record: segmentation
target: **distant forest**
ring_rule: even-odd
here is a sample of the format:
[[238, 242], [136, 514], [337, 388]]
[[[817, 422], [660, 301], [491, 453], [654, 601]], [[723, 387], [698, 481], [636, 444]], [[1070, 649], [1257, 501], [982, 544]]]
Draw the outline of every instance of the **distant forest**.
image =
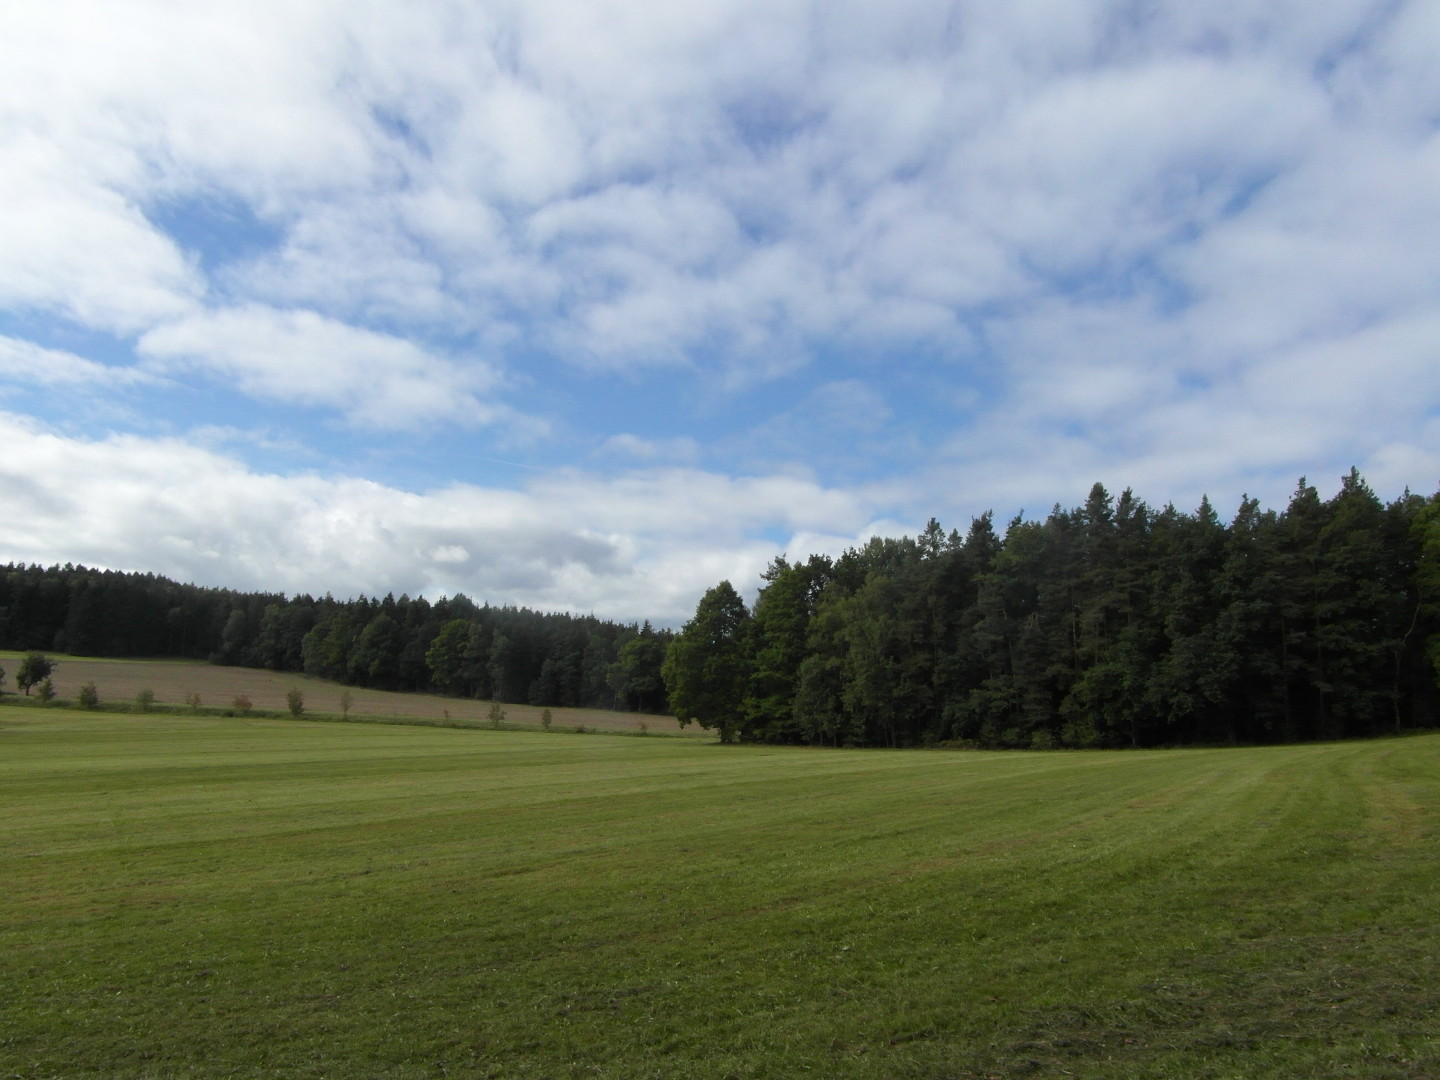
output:
[[432, 601], [408, 596], [347, 600], [239, 592], [182, 584], [151, 574], [14, 564], [0, 567], [0, 648], [46, 650], [101, 657], [185, 657], [235, 665], [305, 673], [350, 684], [384, 689], [426, 691], [520, 703], [660, 712], [668, 711], [660, 670], [672, 632], [580, 616], [477, 604], [463, 595]]
[[1128, 490], [1116, 498], [1097, 483], [1083, 505], [1033, 522], [1016, 517], [1000, 536], [989, 513], [973, 521], [964, 537], [932, 521], [918, 538], [876, 538], [839, 556], [772, 562], [752, 612], [728, 581], [708, 591], [680, 633], [588, 617], [477, 604], [467, 598], [317, 599], [196, 587], [148, 574], [15, 564], [0, 567], [0, 647], [98, 656], [185, 657], [315, 675], [350, 684], [537, 704], [667, 712], [718, 730], [722, 740], [849, 746], [1105, 747], [1302, 741], [1383, 734], [1440, 724], [1440, 497], [1409, 494], [1384, 505], [1353, 469], [1329, 501], [1302, 479], [1284, 511], [1265, 510], [1247, 497], [1227, 526], [1207, 500], [1193, 513], [1149, 507]]
[[1227, 526], [1206, 499], [1194, 513], [1150, 508], [1127, 490], [1116, 499], [1097, 483], [1081, 508], [1053, 510], [1044, 521], [1012, 520], [1001, 537], [986, 514], [963, 537], [933, 521], [918, 538], [876, 539], [837, 558], [773, 562], [752, 613], [727, 581], [710, 590], [669, 650], [664, 673], [676, 717], [719, 729], [722, 739], [863, 746], [1108, 747], [1302, 741], [1373, 735], [1436, 725], [1440, 625], [1440, 498], [1407, 494], [1385, 506], [1354, 470], [1328, 502], [1302, 479], [1284, 512], [1269, 511], [1247, 498]]

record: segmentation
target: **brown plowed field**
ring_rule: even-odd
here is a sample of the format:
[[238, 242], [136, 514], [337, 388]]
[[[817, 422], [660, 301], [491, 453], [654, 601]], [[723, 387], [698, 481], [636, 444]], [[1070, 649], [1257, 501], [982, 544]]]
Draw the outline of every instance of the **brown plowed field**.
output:
[[[340, 697], [345, 687], [326, 680], [260, 669], [218, 666], [199, 661], [98, 659], [49, 654], [56, 664], [52, 678], [59, 700], [74, 701], [82, 684], [93, 681], [103, 704], [134, 701], [139, 690], [150, 688], [159, 704], [184, 705], [192, 693], [198, 693], [205, 707], [230, 707], [239, 695], [248, 696], [255, 710], [286, 710], [288, 690], [296, 686], [303, 692], [306, 714], [340, 715]], [[489, 701], [371, 690], [352, 686], [350, 715], [445, 720], [482, 723], [488, 722]], [[673, 717], [601, 710], [552, 707], [552, 723], [559, 728], [584, 727], [620, 731], [680, 732]], [[503, 704], [506, 725], [540, 725], [542, 708], [527, 705]], [[14, 675], [24, 654], [0, 651], [0, 665], [5, 671], [4, 689], [15, 691]]]

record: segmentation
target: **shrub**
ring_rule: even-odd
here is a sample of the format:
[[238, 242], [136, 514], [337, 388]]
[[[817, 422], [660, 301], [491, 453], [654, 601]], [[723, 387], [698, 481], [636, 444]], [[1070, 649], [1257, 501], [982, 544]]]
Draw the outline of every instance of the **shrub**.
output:
[[1086, 716], [1066, 722], [1061, 729], [1060, 736], [1066, 746], [1087, 748], [1098, 747], [1102, 742], [1102, 737], [1092, 717]]
[[492, 702], [487, 713], [488, 719], [492, 728], [498, 729], [505, 719], [506, 715], [503, 709], [498, 702]]
[[152, 689], [147, 687], [137, 691], [135, 701], [138, 712], [148, 712], [150, 708], [155, 702], [155, 695]]
[[543, 710], [540, 722], [543, 729], [547, 731], [551, 730], [553, 719], [551, 709], [547, 707]]
[[39, 685], [37, 692], [38, 697], [42, 703], [47, 704], [54, 699], [56, 692], [51, 679], [47, 676]]
[[47, 656], [37, 651], [31, 651], [26, 655], [16, 675], [16, 683], [28, 696], [32, 687], [49, 679], [54, 670], [54, 663]]
[[292, 717], [298, 717], [302, 715], [304, 711], [304, 696], [302, 691], [297, 687], [292, 687], [286, 692], [287, 706]]
[[198, 714], [201, 706], [201, 695], [197, 692], [191, 692], [186, 699], [186, 703], [190, 708], [192, 713]]
[[100, 701], [97, 688], [93, 681], [88, 681], [79, 689], [77, 701], [80, 708], [91, 709], [98, 707]]
[[242, 694], [237, 696], [233, 700], [233, 707], [241, 716], [248, 716], [252, 708], [252, 702], [248, 695]]
[[339, 702], [342, 714], [342, 718], [348, 719], [348, 715], [353, 703], [353, 696], [350, 690], [346, 687], [340, 694]]
[[938, 745], [941, 749], [952, 750], [976, 750], [980, 749], [980, 743], [974, 739], [950, 739], [941, 741]]

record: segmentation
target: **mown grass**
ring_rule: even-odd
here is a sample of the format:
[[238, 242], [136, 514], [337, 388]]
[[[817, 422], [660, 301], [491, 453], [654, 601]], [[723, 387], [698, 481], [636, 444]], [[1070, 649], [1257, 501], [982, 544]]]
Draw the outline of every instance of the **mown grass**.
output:
[[820, 751], [701, 744], [690, 740], [553, 738], [531, 733], [8, 709], [0, 713], [0, 1076], [21, 1077], [1178, 1077], [1432, 1077], [1440, 1074], [1439, 736], [1271, 749], [1025, 754]]

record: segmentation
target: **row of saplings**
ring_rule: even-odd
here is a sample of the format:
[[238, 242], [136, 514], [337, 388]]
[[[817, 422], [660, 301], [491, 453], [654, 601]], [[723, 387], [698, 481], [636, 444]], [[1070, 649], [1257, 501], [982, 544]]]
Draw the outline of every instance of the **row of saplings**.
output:
[[[35, 692], [33, 696], [43, 704], [48, 704], [56, 698], [56, 692], [52, 677], [57, 663], [41, 652], [29, 652], [22, 661], [16, 675], [16, 685], [29, 697], [33, 688]], [[79, 688], [75, 704], [80, 708], [90, 710], [100, 707], [100, 695], [95, 683], [89, 680]], [[138, 690], [133, 703], [139, 712], [148, 712], [156, 703], [157, 699], [153, 690], [147, 687]], [[290, 691], [289, 707], [292, 714], [299, 716], [304, 711], [303, 694], [297, 689]], [[249, 696], [241, 694], [234, 699], [233, 710], [247, 715], [253, 707]], [[198, 692], [193, 692], [186, 697], [186, 705], [195, 713], [199, 712], [203, 700]], [[6, 677], [4, 669], [0, 666], [0, 694]]]
[[[57, 663], [41, 652], [30, 652], [24, 659], [16, 675], [16, 683], [28, 698], [33, 687], [37, 699], [43, 704], [49, 704], [56, 696], [52, 675]], [[92, 710], [100, 707], [100, 696], [94, 681], [89, 681], [80, 687], [75, 703], [80, 709]], [[287, 707], [290, 715], [297, 718], [305, 713], [304, 692], [295, 686], [287, 691]], [[155, 692], [146, 686], [135, 693], [134, 704], [137, 711], [148, 712], [157, 702]], [[235, 697], [227, 714], [249, 715], [254, 707], [249, 695], [242, 694]], [[488, 717], [491, 727], [499, 728], [505, 720], [505, 713], [498, 703], [492, 703]], [[339, 701], [343, 718], [348, 719], [353, 702], [351, 691], [347, 687], [341, 692]], [[185, 702], [192, 713], [198, 714], [203, 703], [199, 692], [191, 692]], [[545, 730], [550, 730], [552, 725], [551, 710], [546, 707], [540, 723]], [[0, 689], [6, 676], [4, 669], [0, 667]], [[583, 724], [577, 730], [584, 732]]]

